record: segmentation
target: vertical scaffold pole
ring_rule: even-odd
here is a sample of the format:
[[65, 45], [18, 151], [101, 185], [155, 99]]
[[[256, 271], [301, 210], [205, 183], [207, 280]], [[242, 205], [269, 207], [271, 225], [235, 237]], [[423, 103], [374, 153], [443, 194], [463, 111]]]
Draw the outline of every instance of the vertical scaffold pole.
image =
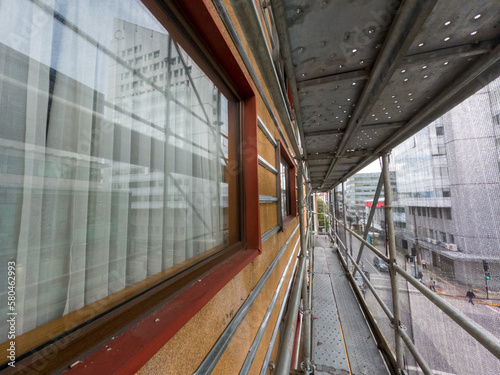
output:
[[348, 251], [347, 246], [347, 231], [346, 212], [345, 191], [345, 182], [342, 182], [342, 206], [343, 216], [344, 236], [344, 245], [346, 246], [344, 250], [345, 250], [345, 257], [347, 268], [348, 270], [349, 268], [349, 258], [347, 254]]
[[[311, 315], [309, 301], [310, 301], [308, 293], [308, 272], [307, 261], [304, 270], [304, 275], [302, 287], [303, 318], [304, 328], [303, 350], [304, 360], [304, 368], [308, 374], [311, 367]], [[299, 215], [301, 253], [304, 259], [311, 260], [307, 258], [308, 254], [308, 245], [305, 232], [304, 207], [304, 200], [308, 198], [304, 196], [303, 177], [302, 166], [299, 166], [297, 176], [298, 197]]]
[[389, 169], [389, 155], [387, 154], [382, 155], [383, 165], [382, 171], [384, 182], [385, 208], [385, 215], [388, 233], [387, 241], [388, 241], [390, 264], [390, 275], [392, 291], [393, 309], [394, 320], [393, 322], [395, 334], [395, 344], [397, 365], [399, 370], [404, 370], [403, 351], [403, 344], [401, 336], [399, 332], [400, 320], [399, 300], [397, 278], [397, 273], [395, 268], [396, 260], [396, 247], [392, 207], [392, 194]]
[[338, 224], [336, 220], [335, 220], [337, 217], [337, 205], [338, 207], [337, 197], [335, 193], [335, 187], [333, 190], [333, 196], [334, 204], [332, 210], [332, 222], [334, 226], [333, 229], [334, 234], [332, 235], [334, 240], [334, 243], [337, 244], [337, 238], [336, 234], [338, 234]]
[[[366, 241], [368, 237], [369, 232], [378, 203], [383, 184], [383, 176], [381, 175], [376, 189], [372, 204], [366, 224], [363, 235], [363, 239]], [[357, 258], [356, 259], [356, 263], [359, 265], [362, 255], [364, 247], [364, 243], [361, 243]]]

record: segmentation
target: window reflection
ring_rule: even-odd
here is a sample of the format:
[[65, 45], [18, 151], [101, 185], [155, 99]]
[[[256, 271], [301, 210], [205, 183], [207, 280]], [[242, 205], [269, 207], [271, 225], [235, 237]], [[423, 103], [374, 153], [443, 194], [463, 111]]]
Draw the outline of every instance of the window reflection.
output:
[[[108, 1], [90, 5], [68, 1], [21, 1], [0, 3], [0, 213], [1, 259], [17, 261], [18, 333], [23, 333], [111, 294], [181, 262], [218, 247], [234, 243], [239, 239], [237, 210], [229, 210], [230, 205], [238, 205], [238, 180], [226, 170], [229, 158], [236, 159], [237, 120], [234, 99], [221, 90], [138, 1]], [[6, 333], [6, 322], [1, 322], [0, 331]]]

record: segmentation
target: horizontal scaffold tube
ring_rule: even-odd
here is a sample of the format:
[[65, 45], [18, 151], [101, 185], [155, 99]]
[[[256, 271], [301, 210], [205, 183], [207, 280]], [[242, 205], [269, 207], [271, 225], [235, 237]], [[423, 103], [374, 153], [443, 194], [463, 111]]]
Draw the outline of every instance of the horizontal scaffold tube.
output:
[[453, 320], [495, 356], [500, 359], [500, 340], [487, 331], [482, 327], [471, 319], [463, 314], [450, 304], [441, 298], [433, 292], [396, 264], [394, 264], [395, 270], [404, 278]]
[[[389, 258], [372, 245], [366, 241], [360, 236], [352, 230], [350, 228], [346, 227], [347, 231], [349, 232], [366, 246], [379, 257], [387, 263], [389, 263]], [[344, 224], [339, 220], [335, 218], [332, 218], [341, 225], [344, 226]]]
[[[393, 314], [392, 313], [375, 290], [373, 286], [367, 277], [357, 264], [355, 262], [353, 257], [347, 252], [346, 253], [349, 257], [353, 263], [355, 268], [359, 273], [379, 304], [390, 320], [392, 322], [394, 318]], [[338, 237], [337, 233], [335, 235]]]

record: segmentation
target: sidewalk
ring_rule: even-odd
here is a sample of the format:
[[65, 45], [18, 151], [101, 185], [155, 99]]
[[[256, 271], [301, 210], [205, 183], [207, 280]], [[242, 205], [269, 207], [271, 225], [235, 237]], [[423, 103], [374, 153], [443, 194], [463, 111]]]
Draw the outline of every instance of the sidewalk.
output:
[[[439, 268], [427, 264], [427, 268], [422, 269], [423, 276], [422, 283], [429, 287], [430, 283], [430, 279], [433, 278], [436, 282], [436, 289], [438, 293], [444, 295], [461, 299], [465, 301], [469, 301], [465, 296], [468, 289], [468, 285], [454, 279], [450, 279], [447, 274], [443, 273]], [[500, 307], [500, 293], [496, 291], [489, 291], [489, 297], [487, 300], [485, 288], [481, 289], [474, 288], [473, 291], [476, 296], [475, 301], [480, 304], [485, 304], [493, 306]], [[397, 263], [401, 266], [405, 266], [405, 259], [403, 254], [397, 251], [396, 255]], [[374, 244], [375, 247], [385, 254], [386, 250], [383, 244]], [[413, 263], [406, 262], [406, 266], [407, 272], [411, 274], [412, 267]]]

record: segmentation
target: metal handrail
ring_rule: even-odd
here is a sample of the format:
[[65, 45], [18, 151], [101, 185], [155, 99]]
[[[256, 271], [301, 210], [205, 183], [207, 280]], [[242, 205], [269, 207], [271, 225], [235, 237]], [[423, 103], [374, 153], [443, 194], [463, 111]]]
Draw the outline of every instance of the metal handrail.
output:
[[[398, 326], [397, 328], [401, 337], [408, 348], [421, 368], [425, 375], [432, 375], [432, 371], [423, 357], [401, 326]], [[382, 300], [378, 293], [375, 290], [373, 286], [361, 269], [350, 254], [347, 251], [346, 253], [349, 257], [362, 278], [383, 310], [393, 325], [394, 323], [394, 316], [387, 306]], [[334, 234], [338, 237], [336, 233]], [[353, 275], [350, 271], [349, 273]], [[340, 241], [340, 238], [337, 239]]]
[[[495, 356], [500, 359], [500, 340], [487, 331], [485, 329], [427, 288], [410, 274], [397, 265], [395, 258], [391, 263], [390, 259], [383, 254], [376, 248], [356, 233], [341, 221], [336, 218], [330, 213], [327, 215], [334, 221], [340, 224], [350, 233], [373, 252], [391, 266], [393, 270], [404, 278], [435, 305]], [[373, 286], [349, 252], [346, 246], [330, 225], [330, 231], [338, 243], [344, 250], [348, 259], [353, 263], [355, 271], [352, 272], [347, 268], [348, 273], [352, 276], [356, 271], [359, 272], [365, 283], [372, 293], [384, 312], [394, 325], [394, 316], [374, 289]], [[405, 331], [401, 327], [398, 322], [395, 326], [396, 333], [402, 340], [411, 353], [422, 370], [426, 374], [432, 374], [432, 371], [422, 356]], [[317, 212], [312, 213], [317, 215]]]
[[[441, 310], [494, 355], [500, 359], [500, 340], [495, 337], [471, 319], [463, 314], [458, 310], [430, 290], [394, 262], [393, 266], [395, 270], [412, 285]], [[339, 243], [346, 251], [347, 256], [353, 261], [354, 266], [360, 274], [368, 287], [372, 292], [375, 298], [390, 320], [393, 321], [394, 317], [385, 304], [374, 290], [372, 285], [359, 267], [354, 261], [354, 258], [348, 253], [346, 245], [343, 243], [337, 233], [334, 233]], [[406, 334], [401, 334], [402, 330], [399, 326], [399, 333], [406, 345], [425, 374], [432, 374], [432, 372], [421, 355], [414, 355], [419, 352]], [[358, 236], [351, 229], [346, 228], [373, 251], [372, 245], [368, 243]], [[338, 222], [343, 225], [341, 221], [334, 219]]]
[[448, 316], [456, 322], [461, 327], [500, 360], [500, 340], [487, 331], [481, 326], [440, 297], [433, 292], [396, 264], [393, 266], [397, 272], [411, 284]]
[[[391, 322], [393, 322], [394, 318], [394, 316], [387, 306], [382, 300], [381, 298], [375, 290], [372, 284], [363, 272], [359, 265], [354, 262], [354, 258], [348, 252], [347, 254], [351, 260], [353, 262], [354, 266], [359, 273], [370, 290], [373, 294], [375, 298]], [[335, 235], [338, 237], [337, 233]], [[352, 275], [351, 271], [349, 273]]]
[[[383, 262], [389, 263], [390, 261], [388, 257], [375, 247], [371, 244], [369, 243], [351, 229], [346, 226], [345, 226], [348, 232], [349, 232], [354, 236], [360, 241], [374, 253], [383, 260], [385, 261]], [[344, 226], [343, 222], [337, 219], [338, 218], [333, 218], [334, 220], [343, 226]]]

